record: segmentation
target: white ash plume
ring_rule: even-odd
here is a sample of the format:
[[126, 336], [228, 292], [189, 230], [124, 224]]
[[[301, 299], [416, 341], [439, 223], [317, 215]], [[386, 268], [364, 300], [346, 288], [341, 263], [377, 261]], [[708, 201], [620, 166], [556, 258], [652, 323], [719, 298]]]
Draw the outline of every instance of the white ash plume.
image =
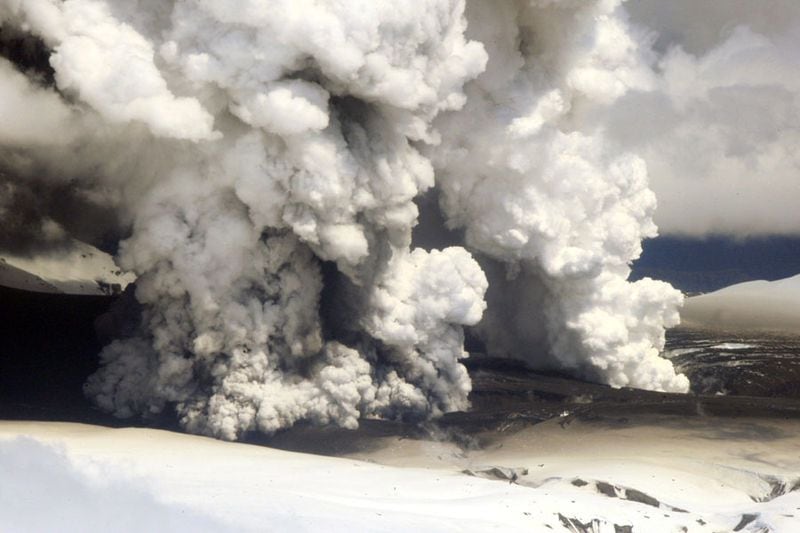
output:
[[[464, 357], [462, 328], [481, 319], [486, 278], [463, 248], [429, 252], [409, 249], [417, 212], [413, 198], [433, 185], [432, 166], [410, 143], [437, 137], [429, 123], [440, 111], [463, 106], [462, 84], [482, 70], [486, 57], [481, 45], [465, 40], [461, 2], [431, 2], [409, 8], [363, 2], [358, 17], [351, 17], [352, 5], [313, 9], [293, 3], [174, 2], [156, 27], [124, 1], [70, 0], [63, 2], [9, 3], [4, 7], [52, 48], [51, 64], [58, 89], [109, 123], [139, 131], [142, 123], [172, 151], [146, 167], [133, 185], [122, 184], [122, 200], [132, 219], [132, 235], [120, 248], [121, 265], [139, 274], [136, 298], [145, 306], [140, 329], [133, 337], [112, 342], [102, 353], [102, 368], [87, 382], [86, 391], [102, 407], [122, 416], [157, 413], [171, 405], [189, 430], [231, 439], [251, 430], [271, 432], [301, 420], [354, 427], [362, 416], [431, 416], [466, 407], [470, 381], [459, 360]], [[357, 345], [348, 346], [322, 336], [319, 306], [321, 288], [320, 259], [333, 261], [353, 282], [365, 307], [352, 320], [362, 328]]]
[[[658, 356], [664, 344], [664, 327], [676, 324], [681, 295], [666, 284], [649, 280], [627, 283], [628, 264], [641, 253], [640, 241], [657, 233], [651, 218], [656, 206], [654, 194], [648, 189], [644, 162], [633, 154], [619, 153], [605, 142], [602, 126], [585, 127], [579, 118], [593, 108], [607, 106], [632, 89], [647, 90], [655, 82], [617, 2], [512, 2], [501, 4], [475, 1], [468, 4], [469, 36], [485, 43], [490, 57], [486, 71], [466, 88], [468, 99], [465, 109], [436, 121], [444, 142], [432, 150], [442, 195], [442, 205], [451, 225], [465, 227], [467, 246], [511, 264], [510, 276], [532, 277], [531, 282], [546, 289], [537, 313], [528, 320], [545, 322], [550, 348], [544, 357], [616, 386], [628, 386], [685, 392], [689, 380], [674, 373], [673, 366]], [[489, 308], [487, 320], [494, 332], [488, 337], [490, 353], [502, 353], [517, 340], [525, 340], [529, 327], [516, 321], [506, 328], [507, 341], [492, 315], [505, 310]], [[512, 352], [537, 362], [542, 348], [517, 343]], [[506, 283], [500, 276], [489, 281], [496, 286]]]
[[[273, 432], [301, 421], [355, 427], [361, 417], [426, 417], [468, 407], [469, 378], [462, 364], [464, 329], [481, 321], [488, 281], [469, 251], [491, 258], [488, 315], [478, 327], [494, 354], [559, 365], [613, 385], [681, 391], [689, 385], [660, 355], [665, 328], [676, 323], [680, 294], [658, 281], [626, 282], [630, 263], [641, 252], [640, 241], [657, 233], [652, 220], [656, 205], [643, 160], [628, 151], [605, 117], [629, 96], [661, 88], [648, 35], [635, 32], [619, 2], [431, 0], [409, 3], [358, 1], [331, 3], [279, 0], [0, 0], [0, 26], [42, 41], [50, 53], [47, 79], [0, 62], [0, 90], [19, 95], [20, 108], [38, 102], [53, 110], [23, 131], [0, 126], [0, 163], [21, 182], [38, 173], [42, 183], [80, 182], [97, 202], [113, 208], [130, 236], [120, 244], [118, 262], [138, 275], [136, 298], [144, 306], [140, 326], [103, 350], [101, 367], [85, 390], [103, 408], [122, 416], [155, 414], [173, 408], [187, 429], [234, 440], [249, 431]], [[419, 214], [414, 199], [434, 188], [450, 226], [465, 228], [465, 246], [426, 251], [412, 248], [412, 230]], [[335, 269], [338, 282], [327, 281], [322, 269]], [[348, 290], [334, 291], [326, 283], [345, 283]]]

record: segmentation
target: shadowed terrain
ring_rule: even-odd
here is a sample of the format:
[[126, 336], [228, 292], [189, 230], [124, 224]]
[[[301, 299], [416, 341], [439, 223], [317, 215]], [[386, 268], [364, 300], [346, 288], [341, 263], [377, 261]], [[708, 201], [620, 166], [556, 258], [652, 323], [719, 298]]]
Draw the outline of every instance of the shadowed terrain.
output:
[[107, 310], [113, 299], [101, 296], [89, 296], [25, 291], [4, 287], [0, 287], [0, 387], [0, 418], [12, 419], [94, 421], [106, 424], [119, 423], [113, 418], [93, 409], [82, 393], [84, 380], [97, 368], [97, 356], [101, 348], [94, 326], [96, 318]]
[[[723, 333], [678, 330], [670, 332], [668, 347], [677, 365], [691, 377], [695, 394], [673, 394], [631, 389], [617, 389], [556, 374], [546, 374], [528, 369], [523, 362], [495, 359], [474, 353], [465, 363], [472, 377], [471, 411], [450, 413], [435, 422], [419, 424], [364, 419], [356, 432], [333, 427], [317, 428], [301, 424], [272, 436], [250, 435], [248, 441], [320, 453], [340, 453], [366, 446], [370, 437], [395, 436], [445, 438], [467, 447], [480, 446], [479, 434], [512, 432], [553, 418], [563, 425], [579, 420], [623, 426], [639, 415], [673, 415], [684, 418], [708, 416], [786, 418], [800, 417], [800, 401], [797, 397], [800, 381], [800, 341], [787, 338], [739, 339], [739, 345]], [[0, 418], [84, 422], [116, 426], [141, 426], [177, 429], [175, 418], [169, 411], [156, 418], [119, 420], [94, 408], [81, 392], [84, 381], [97, 367], [97, 356], [103, 344], [96, 332], [97, 321], [116, 299], [111, 297], [37, 293], [0, 287], [0, 323], [4, 324], [0, 340]], [[727, 395], [716, 394], [722, 390], [728, 391]]]

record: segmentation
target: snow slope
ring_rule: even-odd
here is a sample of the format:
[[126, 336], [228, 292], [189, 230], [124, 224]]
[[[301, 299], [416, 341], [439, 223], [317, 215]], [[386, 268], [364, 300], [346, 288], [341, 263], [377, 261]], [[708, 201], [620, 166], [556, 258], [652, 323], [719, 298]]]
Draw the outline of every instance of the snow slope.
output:
[[61, 292], [71, 294], [107, 294], [112, 291], [111, 286], [117, 284], [120, 291], [135, 279], [134, 274], [121, 271], [110, 255], [88, 244], [73, 239], [70, 245], [63, 248], [29, 256], [24, 255], [0, 254], [0, 285], [15, 288], [40, 292]]
[[760, 280], [733, 285], [711, 293], [688, 298], [681, 313], [682, 321], [686, 326], [729, 329], [768, 330], [795, 332], [800, 332], [800, 274], [792, 277], [771, 282]]
[[[669, 423], [613, 428], [563, 420], [537, 425], [474, 451], [460, 450], [451, 444], [405, 439], [377, 439], [357, 457], [323, 457], [154, 430], [102, 428], [76, 424], [0, 422], [0, 521], [14, 531], [142, 531], [582, 531], [615, 531], [615, 526], [633, 526], [633, 531], [731, 531], [744, 521], [741, 531], [791, 531], [800, 521], [800, 492], [787, 492], [800, 474], [800, 462], [794, 452], [800, 444], [798, 423], [749, 421], [685, 425], [676, 418]], [[520, 475], [513, 484], [489, 468]]]
[[8, 264], [4, 258], [0, 258], [0, 286], [36, 292], [49, 293], [62, 293], [57, 287], [47, 282], [40, 277]]

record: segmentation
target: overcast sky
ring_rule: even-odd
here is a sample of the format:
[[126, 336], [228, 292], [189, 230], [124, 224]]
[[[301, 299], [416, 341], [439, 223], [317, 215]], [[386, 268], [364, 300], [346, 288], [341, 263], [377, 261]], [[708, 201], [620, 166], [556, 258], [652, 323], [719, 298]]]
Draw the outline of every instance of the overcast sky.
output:
[[655, 92], [632, 92], [619, 101], [606, 119], [612, 136], [647, 160], [651, 184], [657, 195], [659, 206], [655, 217], [662, 234], [706, 235], [714, 233], [739, 237], [774, 234], [800, 234], [800, 186], [798, 145], [800, 134], [800, 2], [792, 0], [706, 0], [699, 2], [692, 0], [631, 0], [626, 4], [634, 22], [657, 32], [655, 70], [661, 75]]

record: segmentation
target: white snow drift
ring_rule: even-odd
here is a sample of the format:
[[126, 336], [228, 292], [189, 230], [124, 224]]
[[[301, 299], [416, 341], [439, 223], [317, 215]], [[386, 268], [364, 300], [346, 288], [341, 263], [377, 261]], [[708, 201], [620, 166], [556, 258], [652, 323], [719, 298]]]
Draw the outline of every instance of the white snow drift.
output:
[[[324, 457], [153, 430], [102, 428], [75, 424], [0, 422], [0, 467], [4, 475], [0, 490], [0, 521], [10, 530], [109, 531], [433, 531], [573, 531], [568, 524], [587, 524], [597, 532], [613, 532], [627, 527], [637, 531], [756, 531], [793, 532], [796, 526], [800, 491], [793, 490], [799, 478], [797, 423], [788, 421], [684, 420], [665, 418], [610, 430], [603, 424], [574, 423], [562, 428], [555, 420], [512, 435], [492, 435], [501, 439], [488, 449], [464, 451], [449, 443], [393, 438], [371, 440], [357, 457]], [[463, 471], [479, 471], [516, 468], [520, 475], [515, 482], [470, 476]]]

